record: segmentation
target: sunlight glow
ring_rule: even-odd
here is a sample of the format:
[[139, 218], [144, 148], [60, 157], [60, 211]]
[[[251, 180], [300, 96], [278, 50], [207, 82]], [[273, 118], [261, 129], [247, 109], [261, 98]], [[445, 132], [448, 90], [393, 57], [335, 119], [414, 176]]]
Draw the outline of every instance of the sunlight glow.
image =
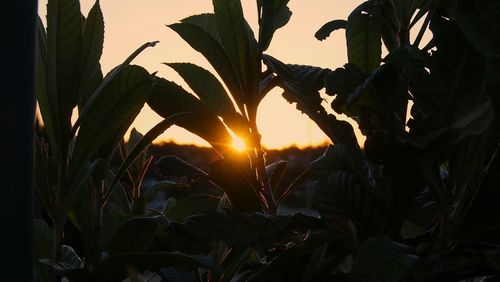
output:
[[233, 136], [233, 141], [232, 145], [233, 149], [239, 152], [242, 152], [246, 150], [246, 145], [244, 141], [240, 138], [236, 136]]

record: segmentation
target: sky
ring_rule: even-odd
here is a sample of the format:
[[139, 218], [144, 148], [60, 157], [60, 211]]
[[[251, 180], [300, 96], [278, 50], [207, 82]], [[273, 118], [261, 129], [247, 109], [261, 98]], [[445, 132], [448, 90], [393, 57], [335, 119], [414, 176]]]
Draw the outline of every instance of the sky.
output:
[[[150, 72], [158, 72], [158, 76], [174, 81], [187, 89], [190, 89], [177, 74], [162, 63], [167, 62], [192, 62], [212, 71], [211, 67], [201, 54], [197, 53], [174, 32], [165, 26], [195, 14], [213, 12], [212, 1], [208, 0], [100, 0], [105, 22], [105, 37], [103, 54], [101, 60], [102, 70], [106, 73], [125, 59], [137, 48], [145, 42], [159, 40], [158, 45], [143, 52], [133, 63], [144, 67]], [[337, 31], [326, 40], [320, 42], [313, 35], [324, 23], [334, 19], [346, 19], [350, 12], [363, 1], [359, 0], [290, 0], [289, 6], [293, 13], [290, 22], [284, 27], [276, 32], [270, 48], [265, 52], [287, 63], [310, 65], [333, 69], [343, 66], [347, 61], [344, 31]], [[258, 125], [263, 145], [268, 148], [281, 148], [295, 145], [300, 147], [321, 145], [328, 142], [328, 139], [315, 124], [297, 110], [282, 97], [280, 88], [269, 93], [260, 105], [258, 113]], [[201, 146], [209, 146], [206, 142], [194, 135], [178, 127], [167, 130], [155, 142], [170, 141], [186, 144], [195, 144]], [[163, 119], [146, 106], [132, 125], [143, 134]], [[256, 0], [241, 0], [245, 16], [255, 32], [258, 30]], [[94, 0], [80, 0], [82, 13], [86, 15], [94, 3]], [[46, 1], [40, 1], [39, 13], [45, 22]], [[331, 111], [329, 103], [332, 99], [323, 93], [325, 108]], [[357, 135], [361, 138], [358, 130]]]

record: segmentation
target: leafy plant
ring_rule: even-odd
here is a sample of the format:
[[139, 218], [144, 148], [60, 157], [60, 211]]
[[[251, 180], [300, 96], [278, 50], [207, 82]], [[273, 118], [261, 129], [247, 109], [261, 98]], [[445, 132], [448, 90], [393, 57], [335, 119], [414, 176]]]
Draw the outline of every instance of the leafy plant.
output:
[[[233, 207], [238, 210], [246, 212], [262, 211], [274, 213], [278, 203], [273, 191], [269, 177], [266, 171], [265, 154], [260, 143], [261, 137], [256, 124], [257, 107], [274, 83], [268, 73], [262, 73], [261, 66], [262, 52], [268, 48], [274, 32], [288, 22], [291, 14], [287, 6], [288, 1], [256, 1], [259, 14], [259, 35], [257, 40], [244, 17], [240, 1], [234, 0], [227, 1], [218, 0], [213, 1], [214, 13], [191, 16], [168, 26], [182, 37], [194, 49], [201, 53], [210, 63], [216, 71], [229, 91], [227, 92], [221, 82], [210, 72], [198, 66], [188, 63], [167, 63], [166, 65], [174, 69], [185, 81], [198, 97], [196, 97], [173, 82], [160, 78], [156, 79], [151, 98], [148, 103], [152, 109], [162, 116], [167, 117], [173, 114], [186, 113], [175, 123], [208, 141], [224, 159], [214, 164], [209, 174], [210, 180], [217, 184], [227, 195]], [[246, 143], [244, 152], [238, 155], [231, 147], [234, 138], [242, 139]]]
[[[330, 276], [338, 278], [346, 276], [355, 281], [438, 281], [442, 279], [462, 279], [498, 274], [495, 253], [497, 249], [497, 240], [484, 233], [470, 231], [486, 228], [495, 235], [498, 230], [492, 221], [480, 220], [479, 210], [485, 211], [497, 193], [495, 175], [499, 140], [497, 119], [498, 99], [493, 89], [498, 86], [498, 54], [494, 39], [479, 30], [493, 30], [498, 24], [498, 17], [484, 11], [498, 9], [497, 5], [485, 0], [471, 4], [465, 1], [366, 1], [353, 11], [347, 21], [337, 20], [328, 23], [317, 32], [316, 37], [321, 40], [337, 29], [346, 29], [349, 64], [333, 71], [307, 66], [286, 65], [271, 57], [265, 62], [280, 79], [285, 97], [313, 119], [335, 143], [321, 158], [311, 164], [312, 175], [316, 178], [314, 204], [323, 217], [354, 226], [358, 240], [365, 243], [351, 253], [355, 258], [350, 271], [330, 268]], [[362, 151], [352, 138], [341, 140], [337, 137], [350, 130], [326, 126], [328, 118], [321, 106], [318, 91], [324, 84], [327, 94], [335, 97], [331, 107], [338, 113], [343, 113], [354, 119], [367, 138]], [[376, 244], [371, 238], [381, 236], [406, 245], [404, 251], [397, 245], [374, 248], [368, 260], [366, 247]], [[414, 42], [410, 42], [410, 30], [421, 18], [425, 18]], [[433, 35], [426, 47], [418, 48], [428, 26]], [[381, 41], [388, 51], [388, 56], [381, 57]], [[392, 252], [397, 256], [377, 262], [377, 257], [385, 257]], [[411, 104], [411, 115], [407, 122], [406, 107]], [[482, 197], [490, 197], [487, 205], [479, 207], [486, 200]], [[471, 252], [471, 246], [476, 246], [478, 252]], [[498, 219], [493, 211], [489, 218]], [[487, 257], [483, 262], [478, 256]], [[373, 269], [377, 269], [375, 279]]]
[[[39, 18], [37, 26], [37, 67], [36, 94], [40, 112], [36, 125], [35, 164], [35, 186], [38, 197], [52, 223], [53, 231], [52, 242], [41, 242], [54, 246], [51, 254], [44, 252], [43, 258], [50, 258], [50, 264], [56, 264], [64, 260], [64, 251], [69, 247], [63, 244], [63, 236], [66, 223], [69, 218], [79, 230], [85, 239], [86, 266], [93, 269], [100, 260], [102, 245], [102, 210], [109, 196], [106, 190], [105, 179], [109, 171], [112, 157], [123, 136], [151, 94], [152, 84], [151, 75], [142, 67], [129, 64], [143, 50], [156, 44], [156, 42], [146, 43], [122, 63], [103, 77], [99, 62], [102, 52], [104, 36], [104, 23], [98, 0], [85, 18], [81, 15], [79, 2], [72, 0], [49, 0], [47, 6], [47, 30]], [[73, 112], [78, 109], [77, 121], [72, 123]], [[38, 237], [40, 230], [36, 227], [34, 235]]]

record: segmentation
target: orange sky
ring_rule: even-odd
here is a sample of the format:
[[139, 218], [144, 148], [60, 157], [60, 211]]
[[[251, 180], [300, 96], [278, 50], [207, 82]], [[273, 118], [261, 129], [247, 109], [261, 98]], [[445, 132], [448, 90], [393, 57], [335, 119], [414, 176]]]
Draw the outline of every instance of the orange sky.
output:
[[[151, 72], [158, 71], [158, 75], [174, 81], [188, 88], [179, 76], [161, 62], [192, 62], [208, 69], [213, 70], [205, 59], [165, 25], [176, 22], [190, 15], [213, 11], [211, 0], [100, 0], [105, 20], [105, 37], [104, 50], [101, 62], [104, 73], [120, 63], [136, 48], [145, 42], [159, 40], [160, 44], [153, 48], [146, 50], [133, 63], [143, 66]], [[338, 31], [322, 43], [314, 38], [315, 31], [329, 20], [347, 17], [350, 11], [363, 1], [357, 0], [291, 0], [289, 5], [293, 13], [291, 20], [285, 27], [277, 31], [267, 53], [287, 63], [306, 64], [334, 69], [346, 63], [345, 35], [343, 31]], [[303, 115], [281, 97], [280, 90], [276, 89], [268, 94], [259, 107], [258, 124], [264, 146], [271, 148], [280, 148], [293, 145], [301, 146], [322, 144], [329, 140], [307, 116]], [[190, 133], [180, 128], [172, 128], [165, 132], [157, 141], [173, 141], [181, 143], [193, 143], [199, 145], [207, 145], [207, 143]], [[138, 130], [144, 133], [162, 119], [146, 106], [133, 124]], [[253, 29], [257, 31], [257, 12], [255, 0], [242, 0], [245, 15]], [[86, 16], [95, 0], [81, 0], [82, 11]], [[40, 14], [45, 21], [45, 1], [40, 1]], [[329, 97], [325, 95], [325, 107], [329, 110]]]

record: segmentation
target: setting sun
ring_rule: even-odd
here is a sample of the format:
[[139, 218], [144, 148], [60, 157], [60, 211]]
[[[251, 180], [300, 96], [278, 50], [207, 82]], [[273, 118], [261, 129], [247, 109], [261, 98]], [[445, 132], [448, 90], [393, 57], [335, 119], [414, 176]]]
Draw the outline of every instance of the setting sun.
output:
[[240, 138], [236, 136], [233, 136], [233, 141], [232, 146], [234, 150], [241, 152], [245, 151], [246, 147], [245, 141]]

